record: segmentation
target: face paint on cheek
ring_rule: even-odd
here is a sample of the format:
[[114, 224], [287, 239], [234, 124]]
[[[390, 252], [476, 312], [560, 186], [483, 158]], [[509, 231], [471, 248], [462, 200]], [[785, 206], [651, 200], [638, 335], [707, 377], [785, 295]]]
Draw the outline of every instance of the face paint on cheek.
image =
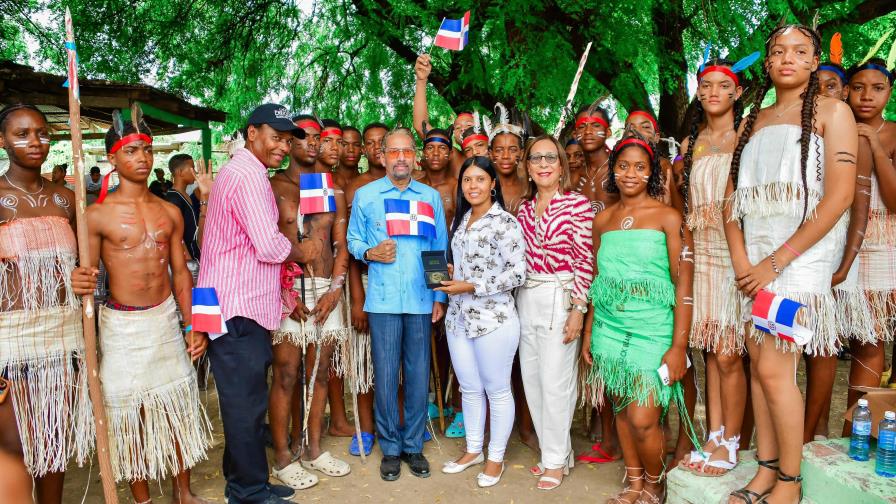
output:
[[50, 143], [50, 141], [49, 137], [44, 137], [42, 136], [38, 138], [41, 144], [49, 145]]
[[600, 138], [606, 138], [606, 132], [602, 131], [599, 131], [594, 135]]
[[21, 141], [16, 141], [12, 142], [12, 146], [15, 148], [24, 148], [28, 146], [28, 142], [27, 140], [23, 140]]

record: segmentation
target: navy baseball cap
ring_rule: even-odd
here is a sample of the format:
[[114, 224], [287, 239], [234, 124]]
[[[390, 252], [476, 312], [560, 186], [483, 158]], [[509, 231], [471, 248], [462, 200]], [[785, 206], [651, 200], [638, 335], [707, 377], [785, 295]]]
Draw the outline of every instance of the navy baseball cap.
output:
[[284, 106], [278, 104], [268, 103], [257, 107], [250, 115], [247, 124], [257, 126], [263, 124], [267, 125], [278, 131], [292, 133], [295, 138], [304, 139], [306, 135], [304, 129], [298, 128], [292, 120], [292, 113]]

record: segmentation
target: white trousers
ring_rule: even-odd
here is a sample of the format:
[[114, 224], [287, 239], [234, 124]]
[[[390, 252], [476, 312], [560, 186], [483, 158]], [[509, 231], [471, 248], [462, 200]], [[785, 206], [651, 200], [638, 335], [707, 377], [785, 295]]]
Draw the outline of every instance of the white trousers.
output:
[[552, 279], [555, 275], [530, 275], [526, 285], [520, 288], [517, 294], [517, 309], [520, 321], [521, 333], [519, 350], [521, 372], [526, 398], [539, 442], [543, 467], [550, 469], [556, 469], [573, 464], [570, 430], [577, 398], [577, 361], [579, 353], [579, 341], [563, 344], [563, 329], [569, 313], [566, 309], [565, 298], [566, 294], [558, 283]]
[[483, 449], [486, 410], [490, 412], [490, 439], [488, 449], [488, 459], [495, 462], [503, 462], [506, 446], [514, 424], [515, 408], [511, 387], [511, 372], [520, 337], [519, 319], [514, 316], [493, 332], [474, 338], [468, 338], [465, 331], [457, 331], [447, 335], [452, 364], [461, 390], [468, 453], [480, 453]]

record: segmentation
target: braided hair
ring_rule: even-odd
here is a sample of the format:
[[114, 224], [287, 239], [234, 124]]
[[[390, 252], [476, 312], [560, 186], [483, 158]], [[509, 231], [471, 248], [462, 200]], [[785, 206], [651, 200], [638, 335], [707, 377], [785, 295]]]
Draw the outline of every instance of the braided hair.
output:
[[48, 122], [45, 114], [34, 105], [21, 103], [17, 103], [6, 106], [0, 112], [0, 133], [5, 132], [6, 124], [13, 113], [20, 110], [28, 110], [36, 112], [41, 116], [45, 123]]
[[[689, 182], [691, 171], [693, 164], [693, 153], [695, 144], [701, 128], [706, 118], [702, 104], [698, 97], [694, 97], [694, 109], [691, 117], [690, 128], [688, 139], [688, 148], [683, 158], [683, 163], [684, 167], [682, 177], [683, 183], [679, 189], [683, 198], [684, 208], [684, 214], [687, 215], [689, 211]], [[735, 133], [740, 125], [743, 114], [743, 103], [739, 97], [733, 102], [733, 124]], [[730, 61], [723, 58], [715, 58], [706, 63], [707, 66], [724, 66], [729, 68], [734, 64]]]
[[[821, 52], [821, 39], [817, 32], [803, 25], [784, 25], [773, 31], [766, 42], [766, 58], [763, 67], [764, 81], [751, 106], [751, 111], [746, 120], [743, 131], [733, 154], [729, 174], [736, 190], [738, 181], [740, 163], [742, 152], [751, 137], [754, 124], [760, 110], [763, 99], [772, 85], [767, 66], [769, 50], [778, 36], [782, 35], [787, 30], [794, 29], [798, 30], [812, 41], [813, 47], [813, 56], [819, 56]], [[808, 197], [807, 168], [809, 153], [809, 144], [815, 124], [818, 100], [817, 95], [819, 84], [817, 70], [811, 72], [806, 90], [802, 95], [800, 148], [801, 156], [801, 176], [804, 204], [802, 222], [806, 219], [808, 212]], [[817, 158], [816, 179], [821, 182], [822, 174], [821, 157]], [[817, 137], [815, 138], [816, 148], [820, 147]]]
[[[629, 148], [637, 148], [642, 150], [649, 156], [651, 171], [647, 181], [647, 192], [650, 197], [657, 198], [661, 197], [665, 193], [663, 170], [660, 161], [661, 157], [656, 149], [656, 144], [646, 139], [635, 131], [631, 131], [626, 134], [616, 145], [610, 154], [609, 163], [610, 176], [608, 176], [605, 186], [605, 191], [610, 194], [619, 194], [619, 189], [616, 183], [614, 168], [621, 153]], [[653, 152], [649, 152], [645, 147], [636, 143], [622, 143], [626, 138], [635, 138], [646, 143]]]

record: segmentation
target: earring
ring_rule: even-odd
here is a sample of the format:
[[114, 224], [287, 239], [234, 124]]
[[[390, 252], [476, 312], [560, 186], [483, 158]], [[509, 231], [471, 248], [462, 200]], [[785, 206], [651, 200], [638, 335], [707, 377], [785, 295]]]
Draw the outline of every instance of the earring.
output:
[[492, 188], [490, 192], [492, 197], [496, 197], [496, 189]]
[[532, 180], [531, 176], [529, 177], [528, 178], [528, 182], [532, 182]]

